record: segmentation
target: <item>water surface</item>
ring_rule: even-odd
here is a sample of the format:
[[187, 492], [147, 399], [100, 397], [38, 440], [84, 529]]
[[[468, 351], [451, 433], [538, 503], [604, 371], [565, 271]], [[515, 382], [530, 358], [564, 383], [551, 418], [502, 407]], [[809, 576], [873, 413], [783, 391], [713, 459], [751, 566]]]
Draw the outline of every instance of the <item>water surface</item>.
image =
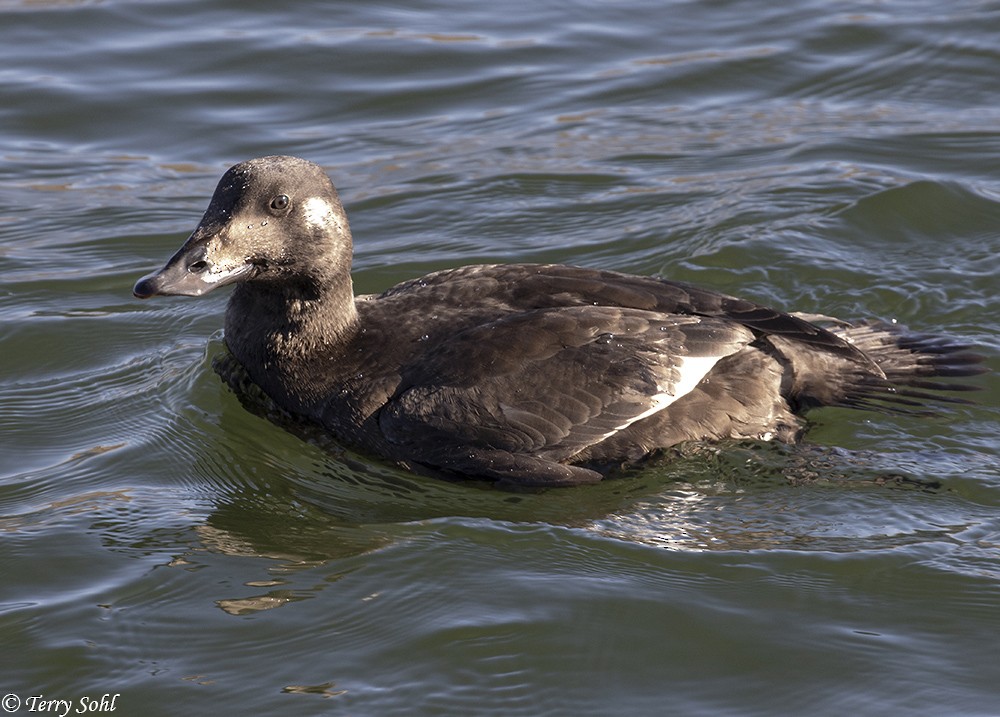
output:
[[676, 277], [794, 310], [887, 319], [974, 343], [998, 367], [1000, 240], [1000, 5], [995, 2], [736, 2], [412, 3], [50, 2], [0, 0], [0, 597], [0, 693], [72, 700], [118, 693], [117, 714], [586, 715], [994, 715], [1000, 712], [995, 636], [1000, 630], [1000, 382], [985, 375], [978, 405], [922, 418], [833, 410], [816, 411], [808, 444], [796, 449], [755, 445], [700, 448], [621, 480], [573, 490], [512, 494], [414, 477], [357, 455], [302, 440], [244, 409], [214, 374], [226, 295], [138, 302], [129, 293], [135, 279], [162, 263], [196, 224], [221, 173], [234, 162], [268, 153], [298, 154], [326, 166], [342, 194], [356, 238], [355, 290], [372, 293], [427, 271], [471, 262], [553, 261]]

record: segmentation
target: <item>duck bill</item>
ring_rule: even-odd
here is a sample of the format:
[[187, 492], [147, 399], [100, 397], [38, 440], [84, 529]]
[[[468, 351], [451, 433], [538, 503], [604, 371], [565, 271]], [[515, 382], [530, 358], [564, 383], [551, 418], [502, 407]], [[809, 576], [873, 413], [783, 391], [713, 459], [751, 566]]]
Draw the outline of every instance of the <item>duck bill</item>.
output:
[[246, 261], [232, 262], [214, 262], [208, 254], [206, 241], [196, 241], [194, 234], [185, 244], [162, 268], [143, 277], [134, 285], [133, 294], [138, 298], [144, 299], [156, 296], [201, 296], [221, 286], [233, 283], [252, 274], [255, 269], [254, 265]]

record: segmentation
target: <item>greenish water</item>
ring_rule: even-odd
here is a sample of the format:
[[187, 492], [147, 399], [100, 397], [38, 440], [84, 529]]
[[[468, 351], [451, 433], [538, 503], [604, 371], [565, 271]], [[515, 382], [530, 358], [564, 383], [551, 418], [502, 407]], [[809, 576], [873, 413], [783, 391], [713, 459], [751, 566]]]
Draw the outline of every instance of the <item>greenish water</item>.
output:
[[245, 410], [210, 368], [219, 351], [225, 296], [138, 302], [131, 284], [173, 252], [200, 217], [221, 171], [238, 160], [270, 153], [298, 154], [328, 168], [344, 199], [356, 238], [356, 289], [370, 293], [432, 269], [481, 261], [553, 261], [672, 276], [787, 308], [854, 318], [874, 316], [966, 339], [1000, 367], [1000, 4], [993, 2], [795, 2], [415, 3], [0, 2], [0, 681], [4, 709], [28, 715], [31, 696], [72, 701], [118, 694], [115, 714], [576, 715], [1000, 715], [1000, 437], [1000, 381], [984, 375], [978, 405], [922, 418], [829, 410], [815, 413], [809, 443], [797, 449], [744, 445], [698, 450], [625, 479], [573, 490], [516, 495], [418, 478], [290, 434]]

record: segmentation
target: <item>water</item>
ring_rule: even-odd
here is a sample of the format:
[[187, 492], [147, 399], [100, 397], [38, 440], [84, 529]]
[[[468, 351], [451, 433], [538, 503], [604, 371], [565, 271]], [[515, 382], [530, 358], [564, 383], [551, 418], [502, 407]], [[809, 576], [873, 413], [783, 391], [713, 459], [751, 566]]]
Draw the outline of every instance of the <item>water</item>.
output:
[[1000, 4], [993, 2], [652, 2], [467, 4], [443, 0], [406, 3], [79, 2], [0, 0], [0, 631], [0, 692], [15, 695], [26, 715], [32, 696], [73, 701], [117, 694], [116, 714], [585, 715], [1000, 715], [995, 637], [1000, 629], [1000, 382], [985, 375], [978, 405], [927, 419], [832, 410], [815, 413], [809, 444], [796, 450], [756, 445], [697, 450], [623, 480], [544, 494], [511, 494], [418, 478], [286, 432], [244, 409], [210, 369], [219, 352], [225, 296], [140, 302], [129, 295], [133, 280], [159, 265], [194, 227], [222, 170], [236, 161], [269, 153], [299, 154], [326, 166], [343, 194], [356, 237], [356, 289], [368, 293], [433, 269], [481, 261], [556, 261], [676, 277], [789, 308], [853, 317], [875, 316], [967, 339], [1000, 366], [1000, 129]]

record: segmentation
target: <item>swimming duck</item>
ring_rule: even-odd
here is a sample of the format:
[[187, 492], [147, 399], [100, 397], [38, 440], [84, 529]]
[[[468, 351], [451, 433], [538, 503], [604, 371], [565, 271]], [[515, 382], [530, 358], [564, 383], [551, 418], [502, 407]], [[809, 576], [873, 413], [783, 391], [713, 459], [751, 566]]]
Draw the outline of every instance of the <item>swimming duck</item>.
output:
[[979, 373], [979, 357], [947, 339], [905, 333], [896, 326], [877, 323], [850, 324], [835, 319], [787, 313], [712, 290], [658, 278], [563, 265], [495, 264], [447, 269], [399, 284], [378, 295], [355, 296], [351, 280], [352, 234], [334, 184], [319, 165], [293, 156], [269, 156], [236, 164], [224, 174], [199, 225], [164, 267], [134, 284], [136, 298], [166, 295], [199, 296], [233, 283], [225, 317], [225, 344], [250, 378], [277, 406], [330, 432], [336, 439], [421, 473], [532, 486], [561, 486], [597, 482], [608, 473], [682, 442], [733, 439], [798, 441], [804, 429], [803, 412], [818, 406], [911, 410], [927, 399], [948, 400], [926, 389], [966, 390], [970, 387], [935, 379]]

